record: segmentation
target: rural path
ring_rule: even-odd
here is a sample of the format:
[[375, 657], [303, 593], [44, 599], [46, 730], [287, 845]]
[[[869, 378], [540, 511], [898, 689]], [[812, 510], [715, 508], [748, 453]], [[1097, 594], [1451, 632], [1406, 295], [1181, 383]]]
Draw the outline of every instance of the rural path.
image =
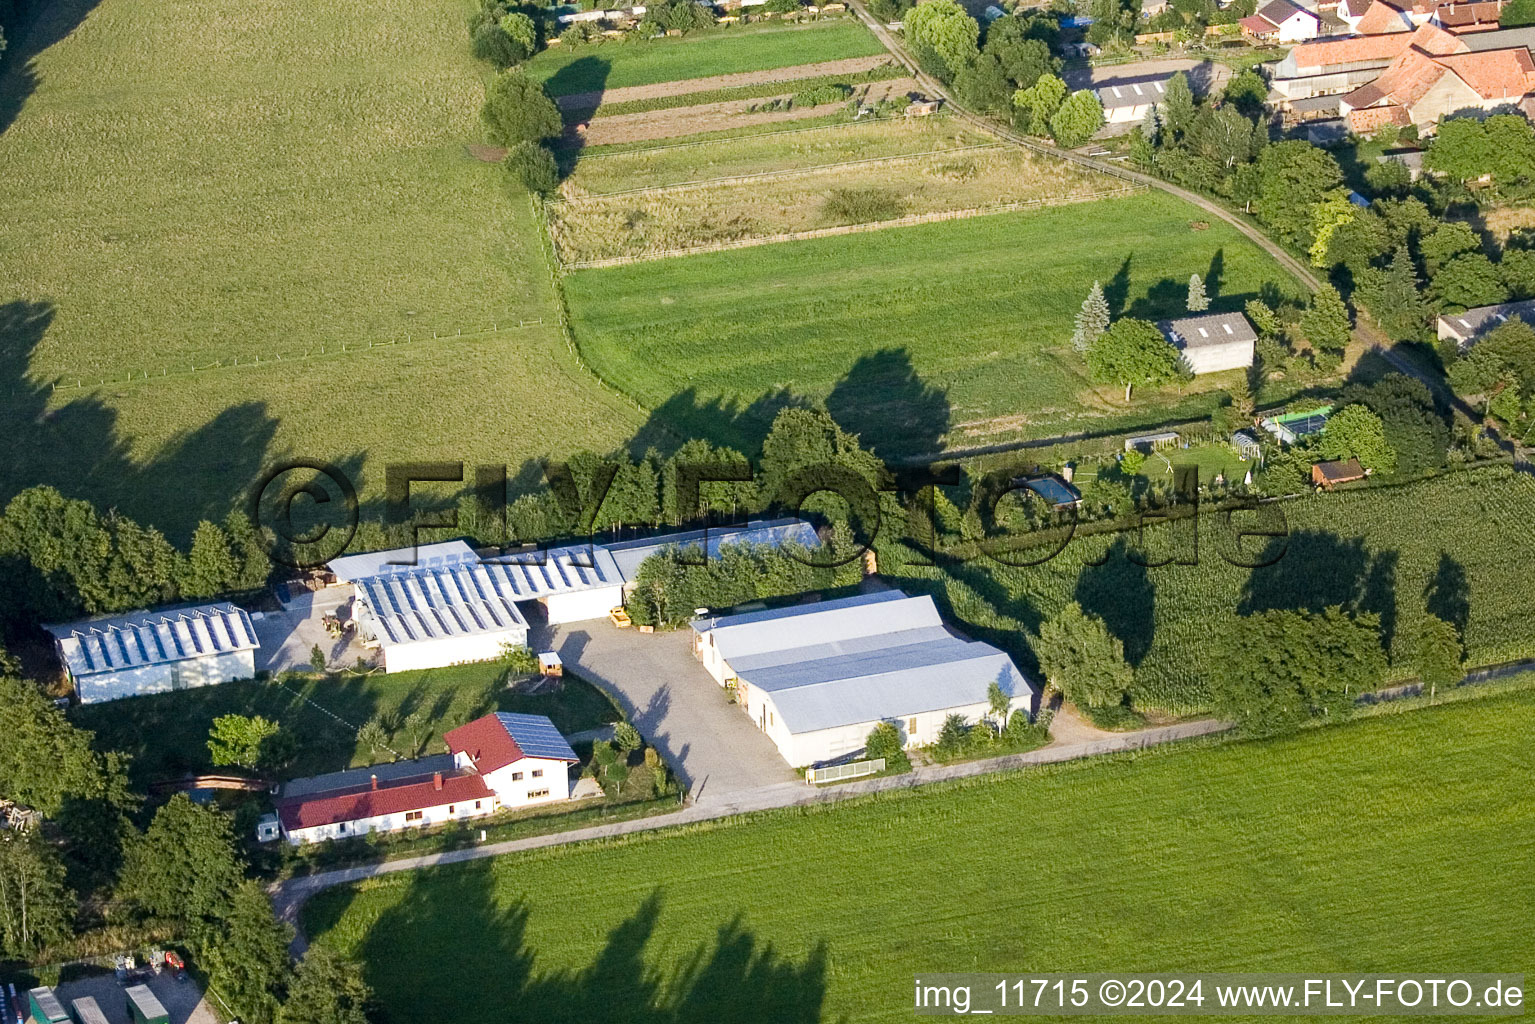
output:
[[556, 105], [563, 111], [590, 111], [602, 105], [669, 97], [694, 93], [780, 82], [789, 83], [805, 79], [827, 76], [860, 74], [888, 64], [891, 58], [886, 54], [849, 58], [761, 71], [731, 73], [696, 79], [683, 79], [653, 84], [592, 91], [556, 97]]
[[913, 788], [943, 781], [972, 777], [1032, 765], [1064, 762], [1104, 754], [1135, 750], [1216, 733], [1230, 726], [1215, 720], [1192, 721], [1122, 733], [1102, 733], [1077, 719], [1069, 731], [1075, 735], [1098, 737], [1059, 742], [1029, 752], [960, 763], [920, 767], [907, 774], [874, 778], [818, 789], [801, 782], [785, 782], [734, 792], [728, 798], [688, 805], [672, 813], [557, 833], [328, 871], [281, 881], [269, 889], [279, 918], [297, 926], [299, 910], [310, 896], [327, 888], [399, 872], [652, 831], [771, 809], [838, 802], [870, 794]]
[[1267, 253], [1314, 292], [1321, 284], [1311, 270], [1255, 227], [1214, 201], [1162, 180], [1107, 161], [1097, 159], [1029, 139], [1006, 127], [972, 113], [956, 101], [943, 85], [920, 69], [881, 22], [871, 16], [861, 0], [850, 0], [851, 6], [863, 22], [904, 66], [930, 96], [940, 98], [960, 116], [980, 128], [1030, 150], [1059, 157], [1070, 162], [1171, 194], [1227, 223]]

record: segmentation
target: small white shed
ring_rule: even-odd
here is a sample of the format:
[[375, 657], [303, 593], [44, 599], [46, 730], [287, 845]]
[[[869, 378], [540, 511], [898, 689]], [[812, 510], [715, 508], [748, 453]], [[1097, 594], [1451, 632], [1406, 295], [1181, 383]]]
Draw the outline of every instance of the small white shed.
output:
[[1162, 322], [1158, 325], [1169, 342], [1181, 352], [1196, 375], [1252, 366], [1255, 356], [1256, 332], [1243, 313], [1234, 312], [1194, 316]]

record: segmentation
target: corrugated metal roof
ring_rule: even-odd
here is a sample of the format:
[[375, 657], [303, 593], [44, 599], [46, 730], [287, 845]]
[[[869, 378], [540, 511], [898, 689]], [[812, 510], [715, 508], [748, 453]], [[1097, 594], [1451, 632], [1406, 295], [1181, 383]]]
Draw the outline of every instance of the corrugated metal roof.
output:
[[1034, 689], [1005, 653], [986, 643], [964, 640], [947, 632], [930, 596], [909, 597], [898, 591], [885, 591], [846, 599], [694, 622], [694, 629], [709, 634], [733, 672], [748, 685], [769, 693], [781, 720], [791, 733], [798, 734], [986, 702], [989, 683], [996, 682], [1012, 697]]
[[84, 677], [259, 648], [248, 613], [231, 603], [172, 607], [46, 627], [57, 640], [64, 661], [74, 679]]
[[929, 597], [913, 598], [893, 590], [804, 605], [694, 620], [694, 630], [712, 634], [714, 643], [726, 661], [766, 652], [829, 643], [859, 636], [868, 636], [941, 625], [941, 618]]
[[[985, 703], [990, 684], [996, 681], [1009, 696], [1018, 696], [1033, 689], [1006, 654], [984, 643], [956, 641], [963, 648], [937, 653], [923, 664], [778, 688], [772, 694], [773, 704], [789, 732], [797, 734]], [[908, 656], [918, 657], [918, 652], [907, 651]]]
[[418, 568], [440, 567], [479, 560], [472, 548], [462, 539], [422, 545], [413, 548], [403, 548], [357, 554], [336, 558], [326, 564], [341, 582], [351, 582], [388, 573], [405, 572]]
[[514, 603], [567, 593], [622, 586], [622, 578], [609, 552], [584, 545], [553, 549], [545, 553], [529, 553], [437, 566], [420, 566], [356, 581], [357, 592], [366, 601], [381, 629], [380, 642], [390, 645], [502, 631], [528, 625]]
[[604, 548], [611, 553], [623, 578], [630, 583], [634, 580], [641, 564], [652, 555], [671, 547], [703, 546], [707, 537], [707, 557], [717, 558], [723, 546], [740, 543], [763, 544], [776, 547], [791, 541], [812, 549], [819, 545], [819, 538], [810, 524], [798, 519], [786, 519], [749, 523], [744, 526], [713, 527], [706, 530], [694, 530], [658, 537], [652, 537], [605, 544]]
[[810, 661], [880, 649], [892, 646], [903, 646], [952, 637], [951, 633], [942, 625], [893, 632], [845, 638], [817, 644], [779, 649], [731, 659], [730, 664], [739, 673], [770, 668], [794, 661]]

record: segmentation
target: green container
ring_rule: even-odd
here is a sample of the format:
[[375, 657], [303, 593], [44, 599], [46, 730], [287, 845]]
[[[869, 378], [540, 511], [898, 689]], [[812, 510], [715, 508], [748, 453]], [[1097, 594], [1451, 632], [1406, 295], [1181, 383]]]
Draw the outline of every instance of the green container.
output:
[[63, 1007], [51, 988], [43, 986], [29, 990], [28, 996], [30, 1019], [38, 1024], [68, 1024], [70, 1019]]
[[148, 986], [142, 984], [129, 987], [125, 990], [128, 1011], [134, 1024], [170, 1024], [169, 1014]]

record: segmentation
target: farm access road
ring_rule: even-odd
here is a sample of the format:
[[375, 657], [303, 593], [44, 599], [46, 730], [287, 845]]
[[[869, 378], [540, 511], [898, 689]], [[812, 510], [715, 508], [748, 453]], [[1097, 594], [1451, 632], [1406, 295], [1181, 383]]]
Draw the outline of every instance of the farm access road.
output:
[[[957, 102], [943, 85], [921, 70], [905, 52], [884, 24], [871, 16], [861, 0], [848, 0], [856, 14], [890, 52], [901, 62], [929, 96], [941, 99], [961, 117], [982, 129], [1032, 151], [1057, 157], [1117, 177], [1166, 192], [1226, 222], [1261, 248], [1312, 291], [1319, 289], [1320, 282], [1312, 271], [1257, 228], [1214, 201], [1160, 179], [1114, 163], [1097, 159], [1029, 139], [1007, 127], [974, 114]], [[1114, 69], [1122, 76], [1134, 65]]]
[[[831, 803], [871, 794], [913, 788], [941, 781], [970, 777], [1032, 765], [1063, 762], [1103, 754], [1142, 749], [1161, 744], [1216, 733], [1229, 728], [1229, 724], [1214, 720], [1192, 721], [1122, 733], [1102, 733], [1069, 713], [1058, 715], [1051, 728], [1056, 740], [1049, 746], [1023, 753], [947, 765], [922, 766], [907, 774], [879, 777], [818, 789], [801, 782], [783, 782], [735, 792], [717, 799], [692, 803], [672, 813], [534, 837], [329, 871], [285, 880], [269, 889], [279, 918], [298, 926], [299, 909], [310, 896], [327, 888], [393, 873], [493, 857], [524, 851], [618, 837], [779, 808]], [[305, 941], [301, 933], [294, 944], [301, 949]]]

